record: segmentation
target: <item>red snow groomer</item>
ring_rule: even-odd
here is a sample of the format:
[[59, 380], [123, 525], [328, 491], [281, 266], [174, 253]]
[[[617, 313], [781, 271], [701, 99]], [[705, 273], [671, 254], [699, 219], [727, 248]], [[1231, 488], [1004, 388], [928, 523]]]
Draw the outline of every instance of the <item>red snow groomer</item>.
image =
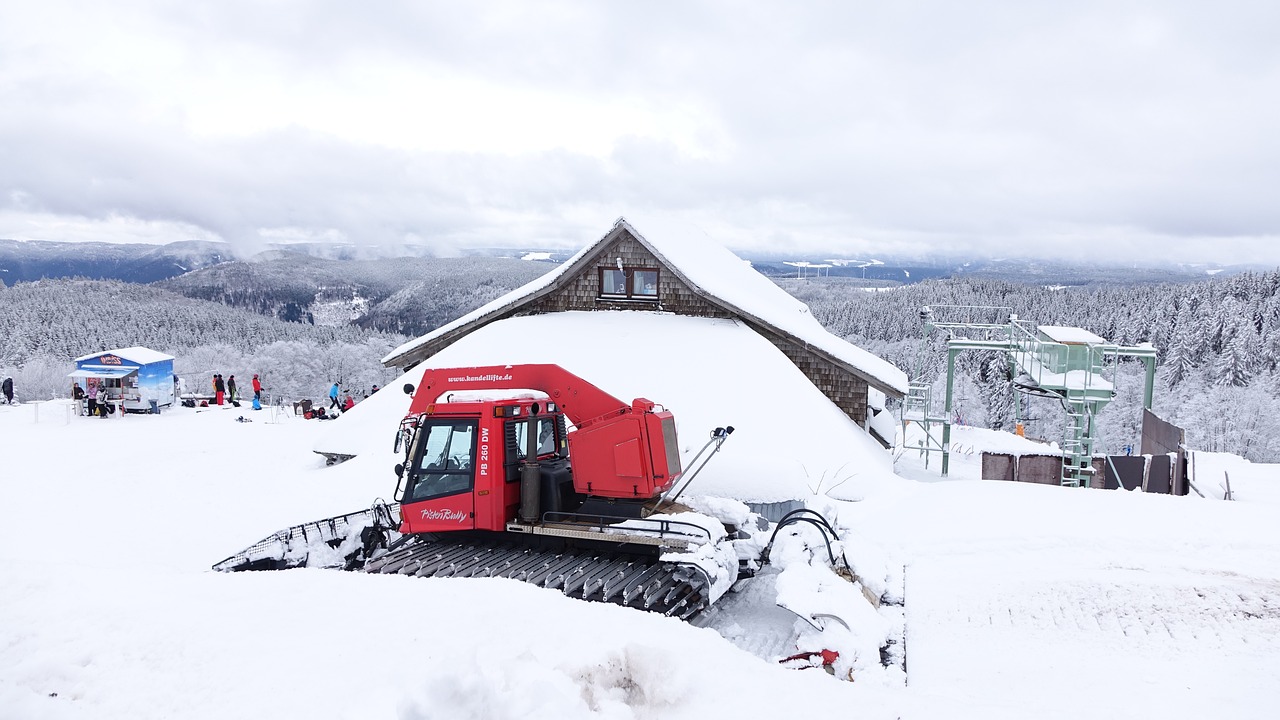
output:
[[[767, 523], [741, 530], [677, 504], [678, 496], [733, 430], [719, 427], [692, 460], [691, 472], [682, 472], [673, 414], [641, 397], [627, 404], [555, 364], [427, 369], [417, 387], [405, 385], [413, 400], [397, 436], [397, 448], [404, 448], [404, 462], [397, 465], [396, 503], [289, 528], [214, 566], [218, 571], [320, 566], [428, 577], [508, 577], [559, 590], [572, 597], [615, 603], [690, 619], [710, 605], [739, 578], [740, 562], [735, 540], [763, 530]], [[749, 572], [755, 565], [748, 559], [741, 568]]]

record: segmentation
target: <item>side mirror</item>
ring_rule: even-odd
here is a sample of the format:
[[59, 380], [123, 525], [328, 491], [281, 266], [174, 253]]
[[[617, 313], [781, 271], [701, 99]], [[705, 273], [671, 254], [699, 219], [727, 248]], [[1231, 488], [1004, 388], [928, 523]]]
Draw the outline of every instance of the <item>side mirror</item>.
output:
[[394, 471], [397, 476], [402, 478], [404, 470], [404, 464], [397, 463], [394, 467]]
[[414, 391], [415, 387], [412, 383], [407, 383], [403, 386], [403, 390], [406, 395], [412, 395]]

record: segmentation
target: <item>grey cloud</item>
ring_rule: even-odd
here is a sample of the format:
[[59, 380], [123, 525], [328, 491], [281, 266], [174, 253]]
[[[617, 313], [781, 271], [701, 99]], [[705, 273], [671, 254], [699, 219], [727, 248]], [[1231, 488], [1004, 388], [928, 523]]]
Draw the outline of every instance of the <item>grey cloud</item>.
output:
[[[125, 79], [79, 71], [35, 42], [1, 51], [0, 87], [17, 108], [0, 118], [0, 197], [20, 197], [49, 212], [100, 218], [109, 213], [186, 222], [240, 243], [255, 242], [262, 227], [334, 230], [357, 242], [397, 242], [411, 236], [449, 244], [582, 243], [595, 236], [587, 217], [611, 218], [630, 209], [707, 218], [736, 228], [737, 242], [827, 250], [965, 248], [974, 253], [1062, 253], [1064, 246], [1136, 256], [1171, 250], [1207, 260], [1226, 253], [1279, 263], [1280, 210], [1272, 197], [1279, 180], [1280, 52], [1270, 35], [1280, 12], [1269, 3], [894, 3], [806, 3], [484, 4], [243, 3], [213, 7], [128, 4], [136, 33], [162, 34], [185, 51], [190, 82], [225, 58], [252, 57], [292, 81], [321, 85], [367, 59], [392, 58], [424, 68], [451, 67], [480, 80], [607, 101], [631, 99], [649, 107], [687, 106], [704, 115], [710, 157], [690, 156], [666, 138], [623, 137], [605, 158], [558, 150], [521, 154], [407, 151], [287, 127], [244, 139], [192, 136], [178, 111], [163, 111], [166, 87], [135, 87]], [[24, 33], [20, 22], [0, 37], [11, 40]]]

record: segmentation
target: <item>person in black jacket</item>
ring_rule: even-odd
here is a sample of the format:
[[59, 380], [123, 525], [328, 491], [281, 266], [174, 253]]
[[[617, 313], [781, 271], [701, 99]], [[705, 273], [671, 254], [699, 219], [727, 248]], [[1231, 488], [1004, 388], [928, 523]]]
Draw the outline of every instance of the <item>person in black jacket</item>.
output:
[[238, 399], [236, 382], [234, 375], [230, 375], [226, 384], [229, 401], [234, 404]]
[[13, 402], [14, 391], [13, 386], [13, 378], [7, 375], [0, 386], [6, 403], [11, 405]]

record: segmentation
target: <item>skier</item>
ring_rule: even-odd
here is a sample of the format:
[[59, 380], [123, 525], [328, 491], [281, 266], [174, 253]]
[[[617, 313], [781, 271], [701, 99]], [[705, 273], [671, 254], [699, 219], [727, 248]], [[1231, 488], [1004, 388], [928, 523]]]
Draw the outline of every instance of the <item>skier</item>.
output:
[[14, 393], [13, 384], [13, 380], [11, 376], [6, 376], [1, 385], [4, 398], [6, 403], [12, 405]]
[[225, 384], [221, 374], [215, 374], [213, 382], [215, 391], [215, 399], [217, 405], [223, 405], [225, 398]]
[[229, 401], [233, 404], [236, 404], [238, 397], [236, 382], [233, 374], [229, 376], [226, 384], [227, 388]]
[[335, 381], [332, 385], [329, 391], [330, 403], [331, 401], [330, 408], [335, 409], [341, 409], [341, 405], [339, 401], [339, 383]]
[[254, 400], [260, 402], [262, 386], [258, 374], [254, 374], [252, 380], [252, 387], [254, 394]]

